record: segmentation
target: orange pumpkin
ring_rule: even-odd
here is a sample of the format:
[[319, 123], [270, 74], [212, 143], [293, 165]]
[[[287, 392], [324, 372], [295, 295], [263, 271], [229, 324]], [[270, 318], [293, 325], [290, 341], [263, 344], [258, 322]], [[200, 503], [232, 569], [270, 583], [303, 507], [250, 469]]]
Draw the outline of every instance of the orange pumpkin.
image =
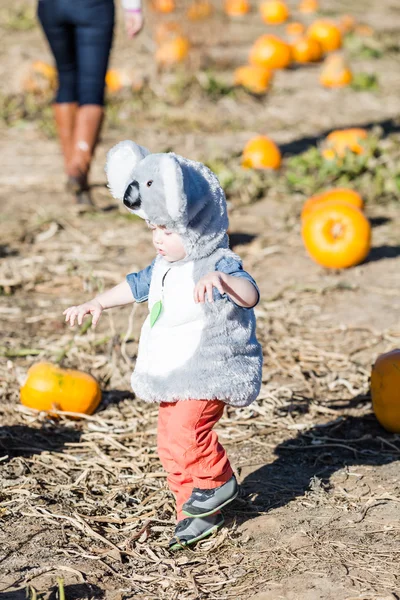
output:
[[301, 0], [300, 4], [299, 2], [298, 8], [299, 12], [306, 13], [312, 13], [316, 12], [319, 8], [319, 5], [318, 0]]
[[162, 43], [156, 51], [155, 58], [159, 65], [167, 66], [184, 61], [187, 57], [189, 52], [190, 46], [188, 39], [183, 36], [177, 36]]
[[250, 5], [248, 0], [225, 0], [224, 5], [224, 10], [226, 14], [230, 16], [235, 17], [241, 16], [247, 14], [250, 10]]
[[174, 11], [175, 9], [175, 0], [152, 0], [152, 7], [155, 11], [163, 13], [170, 13]]
[[28, 92], [37, 93], [52, 91], [56, 89], [58, 80], [56, 68], [53, 66], [40, 60], [36, 60], [23, 71], [22, 84], [24, 91]]
[[278, 170], [281, 164], [281, 154], [279, 149], [275, 143], [271, 139], [266, 136], [256, 136], [247, 143], [243, 151], [241, 164], [243, 168], [264, 169]]
[[339, 49], [342, 44], [342, 36], [339, 27], [334, 23], [328, 20], [317, 20], [310, 25], [307, 31], [308, 37], [317, 40], [321, 45], [324, 52], [330, 52]]
[[357, 265], [365, 259], [369, 253], [371, 242], [371, 227], [369, 222], [362, 211], [346, 202], [334, 201], [328, 201], [315, 208], [302, 223], [302, 239], [307, 251], [313, 260], [326, 268], [341, 269]]
[[273, 74], [270, 69], [257, 65], [246, 65], [236, 69], [234, 73], [234, 85], [238, 86], [242, 86], [254, 94], [260, 94], [264, 93], [268, 90]]
[[352, 32], [354, 29], [356, 25], [356, 21], [354, 17], [350, 15], [342, 15], [339, 20], [339, 27], [342, 33], [342, 34], [346, 34]]
[[154, 34], [154, 38], [157, 45], [159, 45], [170, 39], [178, 37], [183, 35], [181, 26], [178, 22], [174, 21], [171, 21], [158, 24], [155, 30]]
[[188, 8], [186, 13], [189, 20], [195, 21], [205, 19], [211, 15], [213, 11], [213, 7], [209, 1], [210, 0], [195, 0]]
[[300, 63], [304, 63], [317, 62], [321, 60], [323, 55], [322, 47], [318, 41], [314, 39], [305, 36], [297, 39], [292, 43], [292, 55], [295, 62]]
[[346, 152], [350, 151], [356, 154], [361, 154], [365, 152], [365, 148], [362, 144], [363, 140], [367, 139], [368, 134], [367, 130], [360, 128], [347, 128], [349, 129], [336, 130], [330, 133], [326, 138], [324, 142], [325, 149], [322, 154], [326, 158], [333, 158], [345, 156]]
[[286, 4], [283, 0], [265, 0], [260, 4], [259, 8], [263, 21], [268, 24], [279, 24], [284, 22], [288, 19], [290, 15], [289, 10]]
[[364, 36], [371, 36], [375, 33], [374, 32], [373, 28], [367, 25], [363, 24], [360, 24], [355, 26], [354, 30], [357, 35]]
[[342, 56], [338, 55], [331, 55], [326, 58], [322, 67], [320, 75], [320, 82], [323, 86], [331, 88], [336, 87], [342, 87], [350, 84], [353, 78], [351, 70]]
[[303, 23], [299, 22], [290, 22], [286, 27], [286, 34], [291, 38], [295, 38], [303, 35], [305, 31], [305, 27]]
[[271, 69], [282, 69], [288, 67], [292, 60], [292, 54], [290, 45], [285, 42], [278, 37], [277, 36], [265, 34], [257, 38], [250, 51], [249, 58], [250, 63], [270, 68]]
[[400, 433], [400, 349], [395, 349], [379, 356], [373, 366], [371, 376], [371, 390], [372, 404], [375, 415], [380, 424], [388, 431], [394, 433]]
[[312, 196], [306, 200], [303, 206], [301, 214], [301, 219], [303, 220], [308, 217], [311, 212], [322, 204], [328, 201], [338, 201], [345, 202], [361, 210], [364, 208], [364, 202], [361, 196], [354, 190], [347, 188], [333, 188], [319, 194]]
[[107, 91], [110, 93], [114, 93], [119, 91], [124, 88], [133, 88], [138, 89], [143, 86], [143, 81], [139, 86], [139, 79], [134, 80], [134, 76], [126, 69], [109, 69], [106, 74], [105, 80]]
[[55, 410], [86, 414], [91, 414], [95, 411], [101, 400], [101, 390], [96, 379], [89, 374], [81, 371], [70, 369], [65, 369], [50, 363], [37, 363], [28, 370], [26, 382], [20, 389], [20, 395], [21, 403], [25, 406], [42, 411], [48, 411]]

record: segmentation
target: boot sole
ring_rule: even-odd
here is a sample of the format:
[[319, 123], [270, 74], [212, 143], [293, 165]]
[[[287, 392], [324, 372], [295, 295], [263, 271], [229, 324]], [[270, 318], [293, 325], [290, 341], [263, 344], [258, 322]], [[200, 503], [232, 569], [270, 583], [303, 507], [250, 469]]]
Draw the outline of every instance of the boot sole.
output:
[[231, 502], [238, 496], [239, 490], [237, 490], [235, 494], [230, 498], [223, 503], [209, 511], [199, 514], [200, 513], [194, 514], [189, 512], [185, 510], [182, 510], [182, 512], [185, 516], [194, 517], [194, 518], [198, 517], [198, 518], [210, 516], [214, 514], [220, 510]]
[[219, 530], [223, 526], [225, 521], [222, 516], [222, 521], [200, 535], [188, 541], [178, 542], [171, 546], [169, 546], [169, 550], [174, 551], [182, 549], [199, 541], [211, 535]]

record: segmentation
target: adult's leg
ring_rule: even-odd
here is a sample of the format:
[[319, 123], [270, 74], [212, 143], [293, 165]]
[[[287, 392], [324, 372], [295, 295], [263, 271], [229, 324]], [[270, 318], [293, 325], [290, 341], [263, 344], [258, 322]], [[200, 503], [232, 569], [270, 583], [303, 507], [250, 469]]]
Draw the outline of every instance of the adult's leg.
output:
[[65, 171], [68, 175], [73, 152], [75, 121], [78, 97], [77, 86], [77, 67], [75, 49], [75, 38], [73, 26], [64, 19], [62, 2], [58, 0], [41, 0], [38, 4], [38, 17], [54, 57], [56, 64], [58, 76], [58, 88], [53, 108], [57, 131], [63, 154]]
[[75, 177], [83, 190], [88, 188], [87, 180], [91, 163], [102, 126], [104, 114], [104, 99], [105, 79], [113, 37], [114, 19], [114, 4], [112, 0], [93, 0], [89, 3], [81, 2], [79, 12], [73, 7], [73, 16], [75, 20], [75, 27], [76, 37], [75, 41], [78, 67], [78, 74], [77, 87], [79, 106], [76, 116], [72, 165]]
[[177, 403], [161, 403], [159, 408], [158, 423], [158, 455], [163, 466], [167, 473], [167, 483], [176, 500], [177, 512], [177, 520], [179, 521], [185, 518], [181, 510], [183, 505], [191, 495], [193, 487], [193, 481], [190, 475], [184, 472], [175, 460], [171, 450], [170, 436], [169, 432], [174, 421]]

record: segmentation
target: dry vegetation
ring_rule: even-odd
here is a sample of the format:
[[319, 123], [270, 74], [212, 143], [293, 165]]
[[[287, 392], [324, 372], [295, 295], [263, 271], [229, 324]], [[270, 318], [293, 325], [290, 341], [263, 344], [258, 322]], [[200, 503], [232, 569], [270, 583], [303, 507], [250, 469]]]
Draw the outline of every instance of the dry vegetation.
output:
[[[400, 28], [398, 5], [388, 0], [382, 3], [354, 1], [354, 14], [377, 29], [372, 38], [347, 37], [347, 53], [359, 75], [352, 88], [336, 91], [320, 90], [314, 66], [277, 74], [271, 94], [260, 98], [231, 87], [231, 72], [264, 27], [255, 13], [233, 24], [217, 11], [211, 22], [192, 26], [193, 50], [189, 67], [158, 73], [151, 64], [153, 15], [149, 13], [147, 28], [131, 55], [119, 26], [113, 64], [134, 65], [144, 84], [134, 94], [124, 91], [110, 99], [107, 124], [94, 169], [96, 211], [78, 212], [65, 194], [60, 174], [62, 168], [47, 95], [23, 94], [11, 84], [19, 62], [49, 58], [28, 3], [5, 2], [0, 15], [1, 30], [0, 145], [4, 155], [0, 215], [0, 279], [2, 340], [0, 351], [0, 600], [47, 598], [126, 600], [132, 598], [176, 600], [212, 599], [293, 600], [394, 600], [400, 597], [399, 560], [400, 436], [383, 431], [370, 411], [369, 378], [371, 365], [377, 354], [399, 346], [400, 270], [399, 228], [400, 150], [398, 99], [400, 94], [398, 33]], [[258, 401], [244, 410], [228, 410], [218, 429], [242, 484], [241, 495], [226, 512], [228, 527], [194, 549], [172, 554], [165, 549], [174, 527], [174, 507], [156, 452], [156, 408], [140, 402], [128, 391], [145, 306], [109, 311], [95, 332], [85, 326], [78, 331], [66, 330], [62, 318], [63, 308], [121, 280], [127, 272], [144, 267], [153, 258], [148, 231], [115, 205], [104, 187], [104, 154], [112, 144], [128, 136], [157, 151], [170, 149], [206, 162], [217, 172], [230, 200], [231, 242], [261, 286], [262, 300], [257, 309], [258, 331], [265, 355], [262, 390]], [[306, 196], [332, 184], [352, 186], [364, 195], [374, 232], [372, 250], [367, 262], [349, 271], [324, 271], [306, 257], [299, 234], [299, 212]], [[71, 416], [48, 417], [23, 408], [19, 403], [19, 387], [29, 366], [40, 359], [88, 370], [99, 378], [105, 393], [97, 414], [77, 420]], [[372, 131], [367, 153], [331, 167], [321, 160], [318, 145], [330, 128], [358, 124]], [[239, 166], [240, 150], [249, 137], [258, 132], [270, 134], [283, 149], [284, 166], [276, 175], [243, 170]], [[325, 12], [335, 15], [349, 9], [346, 2], [320, 0]]]

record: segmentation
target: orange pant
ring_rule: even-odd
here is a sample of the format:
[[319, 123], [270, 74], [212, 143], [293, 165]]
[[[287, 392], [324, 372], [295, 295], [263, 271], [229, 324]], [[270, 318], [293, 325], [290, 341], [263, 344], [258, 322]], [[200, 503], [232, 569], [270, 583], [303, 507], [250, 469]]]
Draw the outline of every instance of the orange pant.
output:
[[178, 521], [186, 517], [182, 513], [182, 506], [189, 498], [194, 487], [205, 489], [210, 489], [220, 486], [229, 480], [233, 473], [226, 452], [219, 442], [217, 435], [212, 429], [222, 416], [224, 408], [224, 402], [217, 400], [185, 400], [172, 403], [161, 403], [159, 408], [158, 425], [158, 451], [161, 462], [168, 474], [167, 482], [176, 499]]

